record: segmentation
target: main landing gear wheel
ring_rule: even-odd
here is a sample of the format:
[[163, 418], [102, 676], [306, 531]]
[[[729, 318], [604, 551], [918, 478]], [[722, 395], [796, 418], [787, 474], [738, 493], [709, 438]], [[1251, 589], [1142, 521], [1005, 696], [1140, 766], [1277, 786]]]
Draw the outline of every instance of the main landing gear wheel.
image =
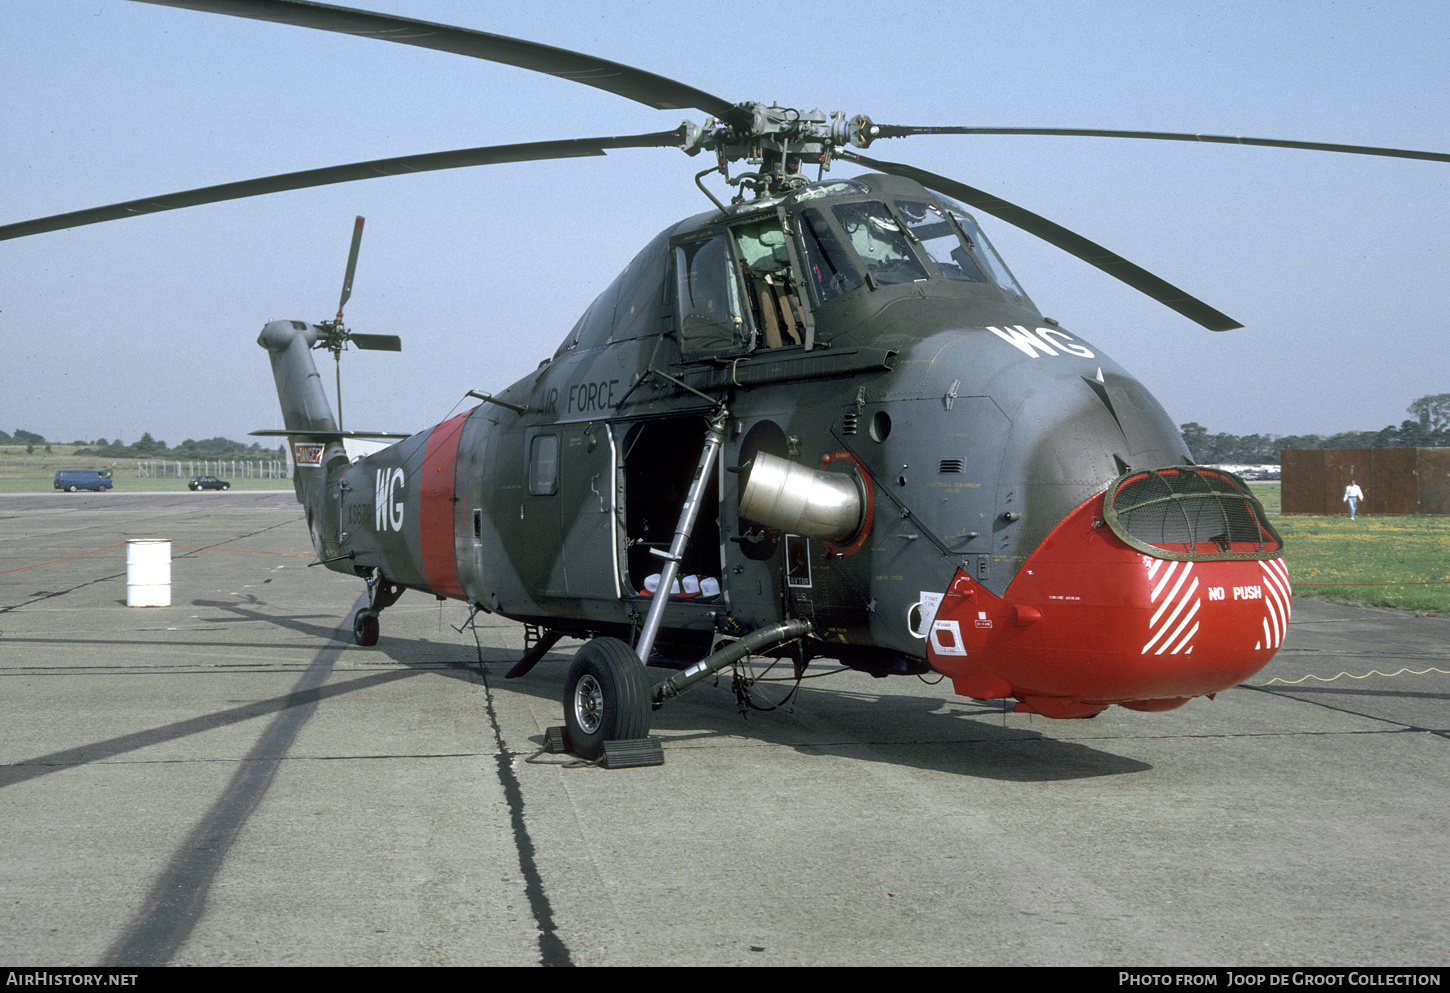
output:
[[574, 753], [591, 760], [602, 756], [605, 741], [645, 738], [649, 730], [651, 707], [644, 667], [628, 644], [613, 638], [601, 637], [592, 640], [579, 650], [570, 668], [563, 696], [568, 745]]
[[354, 617], [353, 632], [354, 641], [357, 645], [365, 647], [376, 645], [379, 638], [379, 615], [377, 611], [367, 608], [358, 610]]

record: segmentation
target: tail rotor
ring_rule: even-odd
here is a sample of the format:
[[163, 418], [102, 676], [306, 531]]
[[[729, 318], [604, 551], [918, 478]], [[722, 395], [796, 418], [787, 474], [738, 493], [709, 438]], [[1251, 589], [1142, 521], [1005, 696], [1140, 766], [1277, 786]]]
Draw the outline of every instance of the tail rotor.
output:
[[343, 311], [351, 293], [365, 220], [362, 216], [358, 216], [355, 222], [349, 255], [337, 313], [333, 320], [318, 323], [319, 335], [314, 347], [330, 351], [335, 359], [338, 410], [337, 429], [343, 431], [340, 356], [350, 342], [357, 349], [396, 351], [401, 351], [400, 337], [392, 335], [354, 334], [343, 325]]

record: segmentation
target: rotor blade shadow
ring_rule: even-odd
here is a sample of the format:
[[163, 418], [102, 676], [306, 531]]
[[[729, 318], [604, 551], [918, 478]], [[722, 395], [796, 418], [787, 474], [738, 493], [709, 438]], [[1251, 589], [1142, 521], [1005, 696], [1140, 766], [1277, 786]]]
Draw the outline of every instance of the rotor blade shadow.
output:
[[306, 706], [325, 700], [423, 674], [426, 670], [390, 670], [316, 688], [287, 693], [240, 706], [27, 759], [0, 767], [0, 789], [69, 768], [114, 758], [150, 746], [174, 741], [197, 734]]
[[1346, 687], [1280, 687], [1259, 685], [1248, 687], [1279, 696], [1296, 697], [1300, 695], [1319, 695], [1385, 699], [1412, 699], [1444, 701], [1450, 700], [1450, 693], [1444, 692], [1389, 690]]
[[[325, 643], [333, 638], [337, 629], [336, 615], [314, 614], [282, 615], [271, 615], [255, 609], [250, 609], [246, 604], [232, 601], [197, 600], [191, 601], [191, 606], [221, 610], [233, 614], [233, 618], [216, 618], [208, 620], [220, 621], [239, 619], [248, 621], [267, 622], [284, 629], [320, 639]], [[308, 617], [327, 617], [330, 622], [328, 626], [304, 623], [302, 619]], [[261, 607], [265, 602], [252, 597], [252, 602]]]
[[[300, 707], [307, 707], [328, 699], [429, 673], [470, 680], [479, 678], [465, 663], [417, 662], [415, 652], [413, 658], [404, 657], [401, 648], [396, 654], [388, 653], [389, 658], [404, 668], [369, 674], [341, 682], [293, 691], [244, 705], [31, 758], [0, 766], [0, 788], [67, 768], [109, 759], [141, 749]], [[267, 622], [320, 639], [323, 651], [338, 651], [350, 646], [350, 641], [339, 640], [334, 614], [332, 626], [325, 627], [300, 622], [297, 618], [270, 616], [235, 603], [197, 600], [192, 605], [226, 610], [248, 620]]]
[[[129, 645], [134, 646], [137, 642], [111, 638], [21, 637], [6, 636], [5, 641], [6, 645], [19, 644], [70, 646], [95, 649], [104, 646]], [[163, 643], [157, 643], [156, 647], [172, 648], [237, 649], [238, 645], [233, 641], [201, 640], [168, 640]], [[32, 666], [27, 668], [59, 668], [89, 671], [146, 668], [151, 666], [116, 666], [104, 664], [48, 666]], [[249, 642], [243, 647], [248, 650], [282, 650], [298, 648], [295, 642]], [[170, 668], [165, 665], [154, 668]], [[268, 663], [256, 663], [263, 666]]]

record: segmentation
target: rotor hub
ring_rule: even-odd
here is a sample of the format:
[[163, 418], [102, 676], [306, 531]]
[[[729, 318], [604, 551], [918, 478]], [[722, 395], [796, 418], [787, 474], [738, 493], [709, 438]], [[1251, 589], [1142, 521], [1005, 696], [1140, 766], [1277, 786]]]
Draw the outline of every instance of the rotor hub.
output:
[[[853, 143], [852, 126], [860, 117], [849, 120], [843, 112], [826, 113], [818, 109], [806, 111], [772, 104], [768, 106], [757, 102], [737, 104], [730, 120], [712, 118], [700, 129], [687, 123], [684, 149], [691, 155], [706, 147], [716, 154], [719, 170], [732, 185], [746, 184], [762, 196], [775, 194], [809, 181], [799, 175], [803, 165], [814, 163], [826, 171], [837, 148]], [[727, 167], [735, 161], [758, 167], [755, 171], [731, 179]]]

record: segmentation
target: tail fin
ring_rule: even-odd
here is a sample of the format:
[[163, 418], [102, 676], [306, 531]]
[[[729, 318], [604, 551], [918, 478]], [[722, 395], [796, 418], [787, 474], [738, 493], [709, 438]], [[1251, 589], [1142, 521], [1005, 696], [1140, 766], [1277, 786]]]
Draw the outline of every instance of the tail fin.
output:
[[266, 324], [257, 342], [268, 351], [286, 431], [265, 433], [286, 434], [293, 455], [295, 493], [306, 510], [314, 547], [320, 558], [328, 560], [341, 554], [338, 542], [337, 500], [328, 500], [328, 469], [348, 464], [341, 433], [331, 413], [311, 351], [318, 337], [316, 328], [300, 321], [282, 320]]
[[[340, 545], [339, 494], [342, 472], [352, 460], [346, 446], [350, 440], [357, 450], [352, 455], [367, 454], [370, 440], [396, 441], [410, 436], [383, 432], [341, 432], [333, 417], [312, 356], [312, 348], [320, 340], [319, 326], [288, 320], [267, 323], [257, 341], [269, 353], [285, 427], [281, 430], [253, 431], [250, 435], [265, 437], [287, 437], [292, 456], [296, 497], [306, 510], [315, 550], [324, 562], [335, 561], [343, 555]], [[359, 346], [397, 350], [392, 336], [368, 336], [388, 344]]]
[[275, 321], [264, 326], [257, 343], [268, 350], [286, 429], [289, 434], [314, 434], [320, 437], [337, 436], [340, 431], [331, 413], [311, 352], [318, 339], [317, 328], [300, 321]]

